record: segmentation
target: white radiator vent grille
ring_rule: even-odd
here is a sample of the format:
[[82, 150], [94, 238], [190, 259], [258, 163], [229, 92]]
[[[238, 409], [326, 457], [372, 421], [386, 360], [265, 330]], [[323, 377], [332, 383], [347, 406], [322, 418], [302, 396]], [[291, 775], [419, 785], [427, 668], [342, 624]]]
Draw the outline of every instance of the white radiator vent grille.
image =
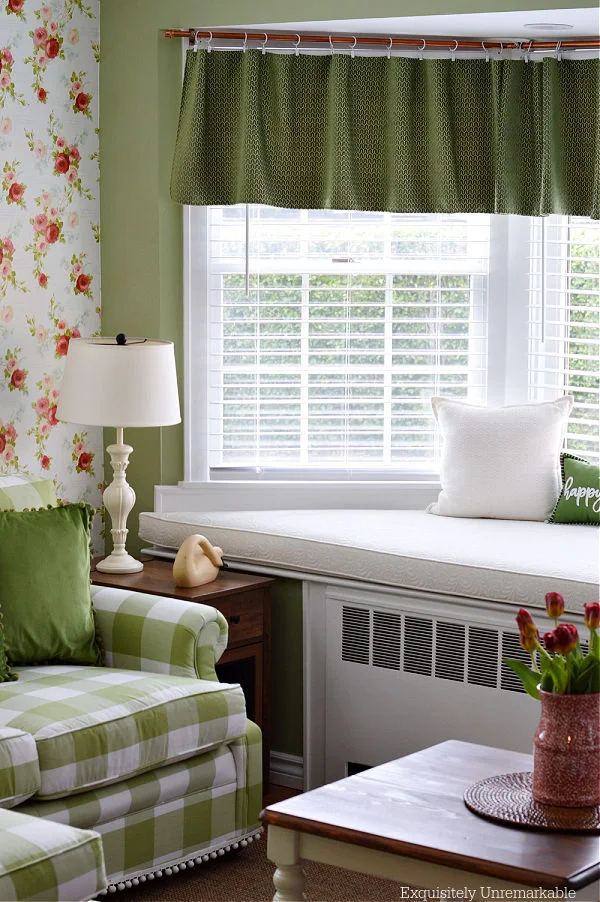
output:
[[396, 612], [342, 605], [342, 660], [353, 663], [460, 682], [481, 686], [519, 692], [524, 692], [523, 686], [510, 669], [501, 663], [501, 658], [510, 657], [529, 663], [529, 655], [520, 648], [518, 634], [504, 632], [501, 628], [485, 627]]
[[400, 670], [401, 662], [402, 618], [400, 614], [389, 612], [373, 611], [373, 666], [396, 670]]
[[370, 661], [369, 647], [370, 643], [370, 613], [369, 609], [344, 606], [342, 621], [342, 660], [355, 663], [359, 663], [368, 665]]

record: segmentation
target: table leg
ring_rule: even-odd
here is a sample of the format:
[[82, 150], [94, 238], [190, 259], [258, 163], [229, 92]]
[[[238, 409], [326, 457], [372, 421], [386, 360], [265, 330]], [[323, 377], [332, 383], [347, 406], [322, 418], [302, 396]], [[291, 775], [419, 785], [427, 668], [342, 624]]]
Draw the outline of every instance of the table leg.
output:
[[306, 898], [304, 892], [305, 880], [299, 857], [299, 834], [294, 831], [271, 825], [268, 828], [267, 855], [276, 866], [273, 880], [276, 891], [272, 902], [303, 902]]

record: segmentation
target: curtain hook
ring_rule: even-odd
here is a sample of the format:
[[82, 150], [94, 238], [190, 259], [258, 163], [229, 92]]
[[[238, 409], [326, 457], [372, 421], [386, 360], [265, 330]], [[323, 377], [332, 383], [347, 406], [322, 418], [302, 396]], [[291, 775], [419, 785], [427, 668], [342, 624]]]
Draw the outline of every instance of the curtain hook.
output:
[[556, 47], [556, 59], [558, 62], [562, 61], [562, 50], [561, 52], [562, 41], [558, 41]]
[[387, 59], [389, 60], [391, 57], [391, 52], [393, 45], [393, 40], [391, 36], [389, 38], [389, 43], [387, 47]]
[[490, 58], [488, 49], [486, 48], [485, 43], [483, 40], [481, 43], [483, 51], [484, 51], [485, 55], [485, 59], [486, 63], [490, 63]]
[[353, 60], [355, 57], [355, 50], [357, 43], [357, 37], [353, 36], [354, 44], [351, 46], [350, 55]]
[[502, 41], [500, 41], [500, 48], [498, 52], [498, 58], [499, 60], [502, 59], [502, 55], [504, 50]]
[[301, 38], [300, 34], [296, 34], [297, 41], [296, 42], [294, 46], [294, 51], [296, 56], [299, 56], [299, 50], [301, 42]]
[[197, 52], [198, 46], [198, 42], [197, 29], [191, 28], [189, 30], [189, 46], [192, 47], [194, 52]]
[[419, 54], [419, 58], [422, 62], [423, 60], [423, 54], [426, 48], [426, 43], [427, 43], [425, 39], [422, 39], [422, 45], [420, 48]]
[[206, 48], [208, 53], [211, 53], [212, 49], [213, 33], [211, 32], [213, 31], [209, 32], [209, 40]]
[[459, 44], [458, 40], [454, 39], [454, 46], [451, 50], [450, 52], [451, 54], [451, 58], [452, 62], [455, 62], [455, 54], [458, 48]]
[[243, 52], [247, 51], [248, 35], [245, 31], [244, 36], [244, 43], [242, 49]]
[[334, 48], [333, 43], [332, 36], [330, 33], [329, 38], [329, 44], [330, 50], [332, 57], [334, 54]]
[[264, 41], [261, 46], [261, 51], [263, 55], [266, 53], [266, 48], [268, 41], [268, 34], [264, 32]]

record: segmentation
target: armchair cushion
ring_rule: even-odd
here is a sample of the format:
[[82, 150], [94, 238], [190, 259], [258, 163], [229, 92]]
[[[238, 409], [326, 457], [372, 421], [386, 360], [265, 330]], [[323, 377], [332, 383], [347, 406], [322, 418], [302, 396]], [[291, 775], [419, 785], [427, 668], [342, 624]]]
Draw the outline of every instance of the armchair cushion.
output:
[[211, 606], [113, 588], [91, 586], [97, 629], [103, 645], [107, 666], [211, 680], [216, 680], [215, 667], [227, 644], [228, 623], [221, 613]]
[[0, 808], [12, 808], [28, 798], [38, 791], [40, 787], [40, 773], [36, 746], [33, 737], [29, 734], [17, 729], [0, 727]]
[[87, 830], [82, 830], [34, 817], [15, 811], [0, 810], [0, 847], [2, 851], [0, 865], [0, 898], [6, 902], [14, 900], [40, 900], [59, 899], [63, 901], [89, 899], [106, 888], [107, 883], [101, 839], [97, 833]]
[[19, 681], [0, 685], [0, 724], [32, 733], [36, 743], [40, 769], [39, 798], [55, 798], [120, 781], [138, 773], [195, 755], [243, 735], [246, 729], [245, 698], [239, 685], [128, 670], [62, 665], [18, 668]]

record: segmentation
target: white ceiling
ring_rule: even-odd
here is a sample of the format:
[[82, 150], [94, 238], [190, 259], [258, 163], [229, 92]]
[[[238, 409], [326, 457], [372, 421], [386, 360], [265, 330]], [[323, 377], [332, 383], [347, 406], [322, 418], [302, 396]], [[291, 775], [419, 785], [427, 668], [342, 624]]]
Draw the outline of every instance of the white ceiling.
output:
[[[247, 24], [238, 27], [261, 31], [265, 29], [326, 33], [333, 33], [434, 36], [499, 38], [523, 40], [528, 38], [545, 37], [549, 40], [599, 36], [600, 32], [600, 10], [596, 8], [579, 8], [575, 9], [562, 9], [443, 15], [401, 17], [370, 19], [336, 19], [338, 20]], [[564, 26], [559, 30], [548, 31], [532, 27], [532, 23], [555, 23]]]

